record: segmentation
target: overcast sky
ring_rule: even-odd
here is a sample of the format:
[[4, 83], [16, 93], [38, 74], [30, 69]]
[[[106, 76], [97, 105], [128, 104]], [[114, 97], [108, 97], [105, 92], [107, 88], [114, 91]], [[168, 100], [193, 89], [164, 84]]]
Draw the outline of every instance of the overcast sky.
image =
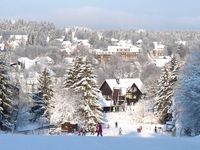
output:
[[200, 0], [0, 0], [1, 9], [0, 10], [0, 19], [20, 19], [44, 21], [49, 21], [55, 23], [55, 25], [63, 27], [64, 26], [72, 26], [77, 25], [82, 26], [86, 26], [94, 28], [124, 28], [122, 29], [131, 28], [161, 29], [188, 29], [186, 30], [200, 29]]

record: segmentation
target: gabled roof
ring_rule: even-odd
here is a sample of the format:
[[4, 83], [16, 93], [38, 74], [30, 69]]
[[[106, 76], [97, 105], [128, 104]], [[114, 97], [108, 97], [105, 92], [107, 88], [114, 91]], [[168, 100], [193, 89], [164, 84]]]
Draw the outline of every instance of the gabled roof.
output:
[[122, 90], [122, 93], [126, 92], [126, 89], [129, 88], [134, 84], [135, 84], [142, 93], [143, 89], [143, 85], [142, 81], [138, 78], [128, 78], [124, 79], [119, 79], [119, 81], [118, 83], [116, 79], [107, 79], [106, 78], [105, 83], [106, 81], [112, 91], [114, 88], [118, 88]]

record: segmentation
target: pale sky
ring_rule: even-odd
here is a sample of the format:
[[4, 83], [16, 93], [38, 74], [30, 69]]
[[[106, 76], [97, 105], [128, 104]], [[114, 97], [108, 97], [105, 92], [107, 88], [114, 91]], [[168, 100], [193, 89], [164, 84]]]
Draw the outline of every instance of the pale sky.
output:
[[66, 26], [86, 26], [94, 28], [112, 28], [127, 29], [134, 28], [157, 29], [186, 29], [193, 30], [200, 29], [200, 0], [0, 0], [0, 19], [20, 19], [40, 21], [49, 21], [54, 23], [55, 25], [63, 27]]

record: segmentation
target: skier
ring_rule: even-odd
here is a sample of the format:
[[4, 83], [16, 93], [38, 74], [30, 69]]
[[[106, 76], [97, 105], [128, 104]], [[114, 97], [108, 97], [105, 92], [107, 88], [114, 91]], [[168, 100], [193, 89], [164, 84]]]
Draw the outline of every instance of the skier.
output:
[[117, 129], [118, 126], [118, 122], [115, 122], [115, 126]]
[[81, 134], [81, 128], [79, 126], [78, 131], [78, 136], [82, 135]]
[[122, 128], [120, 126], [119, 131], [119, 135], [122, 135]]
[[154, 132], [157, 133], [157, 127], [155, 125]]
[[104, 136], [102, 134], [102, 127], [101, 123], [98, 123], [97, 126], [97, 136], [102, 135], [100, 136]]
[[82, 136], [86, 136], [86, 129], [84, 128], [82, 128]]

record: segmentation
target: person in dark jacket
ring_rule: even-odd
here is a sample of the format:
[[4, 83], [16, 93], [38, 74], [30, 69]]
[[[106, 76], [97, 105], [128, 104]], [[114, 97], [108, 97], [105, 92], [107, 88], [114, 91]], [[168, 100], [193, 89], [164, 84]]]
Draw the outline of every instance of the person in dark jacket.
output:
[[115, 127], [118, 128], [118, 122], [115, 122]]
[[157, 127], [155, 125], [154, 132], [157, 133]]

